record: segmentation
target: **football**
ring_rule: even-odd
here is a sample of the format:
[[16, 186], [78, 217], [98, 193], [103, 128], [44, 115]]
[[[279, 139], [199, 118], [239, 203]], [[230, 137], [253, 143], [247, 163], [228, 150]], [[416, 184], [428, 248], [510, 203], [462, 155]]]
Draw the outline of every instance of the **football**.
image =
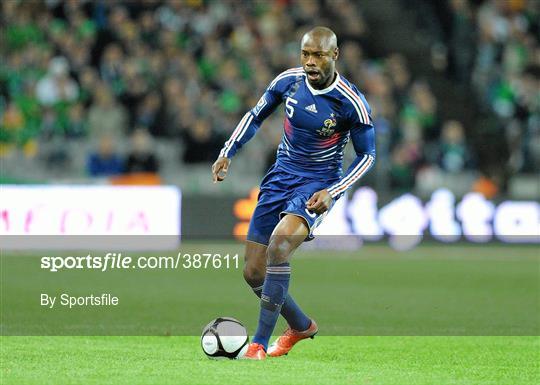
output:
[[201, 346], [205, 354], [212, 359], [236, 359], [242, 357], [247, 349], [249, 340], [247, 330], [240, 321], [230, 317], [220, 317], [211, 321], [203, 330], [201, 338]]

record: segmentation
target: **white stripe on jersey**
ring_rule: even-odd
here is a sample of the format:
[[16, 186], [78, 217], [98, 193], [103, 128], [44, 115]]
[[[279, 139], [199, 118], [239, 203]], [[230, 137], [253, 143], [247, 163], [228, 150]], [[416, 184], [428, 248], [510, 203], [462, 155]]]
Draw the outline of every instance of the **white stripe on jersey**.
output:
[[349, 94], [358, 104], [366, 119], [366, 124], [369, 124], [369, 114], [367, 108], [362, 100], [359, 95], [354, 92], [344, 81], [340, 81], [340, 85], [346, 92], [347, 90]]
[[354, 175], [364, 164], [368, 159], [369, 155], [366, 154], [362, 159], [355, 167], [347, 177], [342, 179], [339, 183], [335, 185], [332, 189], [333, 190], [339, 189], [342, 186], [347, 183], [347, 181], [351, 179]]
[[340, 144], [339, 143], [327, 149], [317, 152], [312, 153], [312, 155], [317, 155], [324, 154], [326, 152], [331, 151], [337, 148]]
[[234, 142], [234, 139], [239, 132], [240, 132], [241, 128], [249, 113], [248, 111], [242, 118], [235, 128], [229, 139], [226, 141], [224, 146], [220, 153], [220, 157], [225, 157], [227, 152], [228, 153], [230, 145]]
[[290, 155], [289, 151], [290, 147], [290, 144], [288, 142], [288, 138], [287, 140], [285, 133], [283, 136], [283, 143], [285, 147], [284, 149], [287, 155]]
[[[313, 161], [317, 162], [321, 162], [329, 160], [325, 157], [319, 157], [321, 158], [313, 159]], [[327, 156], [332, 156], [338, 152], [336, 151], [335, 151], [330, 154]]]
[[241, 139], [244, 135], [251, 123], [254, 117], [251, 113], [250, 116], [244, 126], [241, 133], [238, 136], [236, 140], [236, 141], [240, 141]]
[[338, 194], [344, 191], [354, 184], [357, 180], [361, 178], [362, 175], [366, 173], [369, 168], [370, 168], [374, 161], [373, 157], [370, 156], [368, 161], [360, 171], [345, 185], [344, 185], [338, 189], [333, 191]]
[[360, 120], [360, 122], [365, 124], [369, 124], [369, 117], [366, 112], [366, 117], [364, 117], [363, 112], [363, 110], [358, 103], [358, 102], [353, 96], [352, 97], [350, 92], [345, 89], [341, 84], [338, 84], [336, 88], [337, 89], [349, 100], [355, 109], [359, 116]]
[[334, 151], [328, 154], [326, 154], [322, 156], [316, 157], [319, 159], [325, 160], [324, 159], [332, 156], [337, 153], [337, 150]]
[[288, 148], [292, 147], [292, 146], [288, 140], [287, 136], [286, 135], [285, 133], [283, 136], [283, 138], [285, 143], [287, 147]]
[[342, 180], [335, 186], [328, 190], [331, 196], [334, 197], [344, 191], [357, 181], [369, 168], [373, 162], [374, 158], [372, 155], [365, 155], [361, 162], [358, 164], [350, 175]]
[[340, 182], [331, 189], [333, 190], [338, 189], [342, 187], [343, 185], [348, 183], [355, 175], [359, 170], [361, 170], [363, 165], [368, 161], [369, 157], [370, 156], [366, 154], [362, 159], [351, 172], [348, 176], [339, 181]]
[[296, 76], [304, 74], [303, 68], [302, 67], [298, 67], [298, 68], [289, 69], [289, 70], [283, 72], [276, 77], [271, 83], [268, 88], [270, 90], [274, 88], [278, 81], [286, 77], [292, 76]]
[[226, 157], [231, 149], [234, 142], [240, 140], [249, 126], [249, 125], [253, 119], [253, 115], [248, 111], [241, 120], [235, 129], [229, 140], [226, 142], [221, 154], [219, 155]]

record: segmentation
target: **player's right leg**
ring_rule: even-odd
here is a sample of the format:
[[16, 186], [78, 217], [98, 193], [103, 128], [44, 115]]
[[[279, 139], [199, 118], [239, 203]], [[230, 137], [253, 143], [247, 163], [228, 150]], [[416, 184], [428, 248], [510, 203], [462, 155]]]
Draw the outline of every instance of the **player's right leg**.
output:
[[264, 282], [266, 269], [266, 254], [267, 246], [263, 244], [248, 240], [247, 239], [245, 250], [243, 275], [245, 280], [259, 298], [262, 290], [262, 286]]
[[[263, 287], [265, 283], [268, 264], [268, 246], [272, 234], [280, 221], [280, 215], [286, 207], [296, 178], [273, 167], [262, 181], [257, 206], [252, 216], [247, 236], [244, 275], [245, 279], [259, 297], [263, 297]], [[300, 309], [285, 290], [286, 297], [279, 300], [280, 310], [276, 316], [283, 315], [291, 327], [298, 330], [305, 330], [312, 322]], [[265, 336], [266, 342], [261, 344], [251, 344], [254, 351], [245, 354], [253, 358], [260, 354], [260, 349], [262, 345], [264, 356], [268, 341]]]
[[[267, 346], [284, 303], [288, 295], [288, 290], [290, 279], [290, 266], [289, 261], [292, 254], [308, 235], [309, 231], [308, 226], [303, 217], [292, 215], [285, 215], [273, 231], [266, 254], [266, 275], [262, 292], [258, 327], [244, 358], [253, 359], [263, 359], [266, 355]], [[293, 339], [286, 338], [286, 347], [279, 343], [280, 352], [276, 352], [275, 356], [286, 354], [297, 342], [309, 336], [295, 335]], [[316, 329], [316, 324], [306, 317], [306, 327], [300, 330], [311, 331], [311, 324]], [[310, 336], [315, 335], [315, 330]]]

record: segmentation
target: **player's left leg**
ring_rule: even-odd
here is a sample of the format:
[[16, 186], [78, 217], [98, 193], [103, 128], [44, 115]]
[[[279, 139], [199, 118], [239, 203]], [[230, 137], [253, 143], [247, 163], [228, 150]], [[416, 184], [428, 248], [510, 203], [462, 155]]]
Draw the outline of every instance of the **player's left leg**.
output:
[[294, 215], [285, 215], [280, 221], [273, 232], [267, 250], [267, 262], [266, 275], [262, 291], [261, 300], [261, 306], [258, 327], [248, 351], [244, 357], [248, 358], [261, 359], [260, 352], [261, 349], [267, 350], [268, 343], [280, 313], [281, 308], [287, 295], [288, 291], [290, 276], [290, 270], [289, 259], [293, 252], [305, 240], [309, 233], [309, 228], [304, 218]]
[[[265, 245], [248, 240], [246, 243], [245, 254], [245, 263], [243, 272], [244, 278], [256, 295], [261, 298], [263, 285], [266, 273], [267, 257], [267, 246]], [[292, 330], [303, 331], [307, 330], [310, 326], [312, 322], [310, 318], [306, 316], [294, 300], [290, 294], [288, 294], [281, 308], [281, 314], [285, 319]]]

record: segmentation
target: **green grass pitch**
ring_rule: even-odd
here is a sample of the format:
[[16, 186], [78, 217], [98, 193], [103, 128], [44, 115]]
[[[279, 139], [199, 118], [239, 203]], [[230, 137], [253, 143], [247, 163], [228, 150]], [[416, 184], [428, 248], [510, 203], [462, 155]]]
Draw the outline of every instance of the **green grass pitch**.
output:
[[539, 382], [539, 337], [320, 337], [300, 343], [288, 356], [259, 362], [233, 361], [210, 361], [199, 351], [199, 337], [2, 337], [2, 384], [113, 384], [117, 385], [128, 384], [300, 384], [353, 384], [418, 385], [469, 384], [473, 385], [512, 384], [533, 385]]
[[[538, 248], [533, 246], [476, 246], [431, 244], [398, 255], [381, 245], [369, 245], [356, 252], [301, 251], [294, 257], [292, 293], [318, 322], [322, 332], [313, 340], [303, 341], [286, 357], [258, 362], [208, 360], [201, 352], [198, 332], [215, 315], [232, 315], [244, 322], [252, 335], [256, 325], [257, 301], [241, 282], [241, 271], [161, 271], [92, 273], [80, 271], [57, 273], [39, 271], [34, 260], [15, 255], [2, 255], [2, 320], [0, 384], [259, 384], [289, 384], [442, 385], [446, 384], [475, 385], [532, 385], [540, 383], [539, 297], [540, 293]], [[82, 293], [97, 287], [104, 290], [107, 286], [125, 301], [115, 314], [126, 329], [84, 329], [86, 336], [40, 336], [40, 330], [52, 330], [64, 321], [76, 324], [109, 322], [110, 310], [94, 313], [90, 319], [87, 311], [45, 312], [35, 305], [39, 291], [59, 289]], [[241, 247], [233, 244], [213, 245], [213, 251], [242, 253]], [[198, 252], [209, 245], [186, 244], [181, 247], [184, 252]], [[147, 315], [132, 316], [139, 310], [138, 305], [150, 309]], [[155, 334], [118, 336], [124, 331], [129, 334]], [[281, 320], [277, 332], [285, 326]], [[457, 336], [464, 330], [468, 336]], [[18, 336], [12, 334], [38, 334]]]

